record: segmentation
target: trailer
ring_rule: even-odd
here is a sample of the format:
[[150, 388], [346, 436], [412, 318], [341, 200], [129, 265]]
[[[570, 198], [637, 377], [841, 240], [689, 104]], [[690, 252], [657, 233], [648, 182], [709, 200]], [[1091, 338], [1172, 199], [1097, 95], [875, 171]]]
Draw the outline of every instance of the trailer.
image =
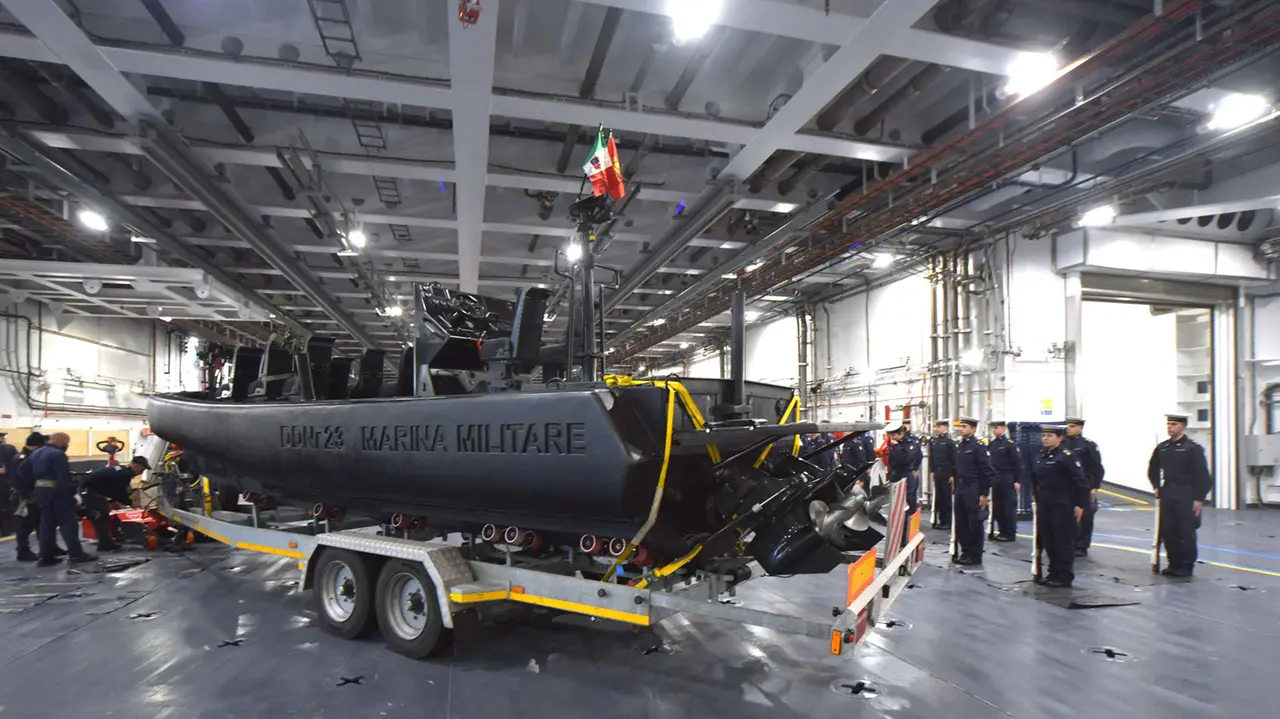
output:
[[833, 588], [832, 617], [808, 617], [756, 609], [727, 600], [749, 576], [713, 574], [668, 566], [640, 581], [620, 583], [615, 575], [604, 581], [566, 572], [565, 566], [507, 552], [502, 563], [476, 559], [477, 537], [453, 535], [442, 540], [420, 541], [393, 535], [398, 531], [387, 524], [336, 528], [328, 520], [315, 518], [283, 523], [269, 522], [257, 509], [237, 520], [197, 502], [198, 511], [178, 507], [164, 494], [155, 499], [158, 511], [176, 526], [184, 527], [233, 548], [294, 559], [302, 576], [301, 589], [310, 590], [323, 629], [350, 640], [380, 632], [388, 647], [407, 657], [423, 660], [449, 645], [460, 614], [518, 603], [641, 627], [652, 626], [677, 613], [722, 619], [826, 640], [832, 655], [851, 651], [888, 610], [920, 564], [925, 553], [919, 511], [907, 517], [905, 481], [892, 486], [888, 531], [882, 543], [831, 575], [845, 574]]

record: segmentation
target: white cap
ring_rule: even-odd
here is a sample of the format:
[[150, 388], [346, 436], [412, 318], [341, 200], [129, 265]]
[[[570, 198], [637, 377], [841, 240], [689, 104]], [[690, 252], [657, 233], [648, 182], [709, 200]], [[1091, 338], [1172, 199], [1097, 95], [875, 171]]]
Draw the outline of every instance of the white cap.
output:
[[894, 420], [885, 425], [884, 430], [887, 433], [892, 433], [900, 431], [904, 429], [903, 422]]

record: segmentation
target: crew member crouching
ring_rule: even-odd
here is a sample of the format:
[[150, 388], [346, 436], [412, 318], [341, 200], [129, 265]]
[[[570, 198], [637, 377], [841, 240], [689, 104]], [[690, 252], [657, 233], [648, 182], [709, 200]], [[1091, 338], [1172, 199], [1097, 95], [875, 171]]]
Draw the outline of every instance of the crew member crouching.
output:
[[82, 478], [80, 485], [83, 499], [83, 505], [98, 537], [97, 544], [98, 550], [104, 552], [117, 551], [121, 548], [111, 535], [109, 518], [111, 513], [109, 502], [127, 506], [131, 505], [132, 479], [150, 468], [148, 460], [141, 456], [134, 456], [128, 465], [108, 466], [97, 469]]

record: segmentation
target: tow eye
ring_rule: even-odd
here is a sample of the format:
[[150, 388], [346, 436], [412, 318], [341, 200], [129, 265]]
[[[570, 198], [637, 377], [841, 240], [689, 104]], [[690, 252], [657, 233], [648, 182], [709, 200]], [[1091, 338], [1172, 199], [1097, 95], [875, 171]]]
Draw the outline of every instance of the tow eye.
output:
[[878, 694], [878, 689], [871, 681], [861, 680], [836, 680], [831, 686], [832, 690], [838, 694], [848, 697], [855, 697], [867, 699], [875, 698]]

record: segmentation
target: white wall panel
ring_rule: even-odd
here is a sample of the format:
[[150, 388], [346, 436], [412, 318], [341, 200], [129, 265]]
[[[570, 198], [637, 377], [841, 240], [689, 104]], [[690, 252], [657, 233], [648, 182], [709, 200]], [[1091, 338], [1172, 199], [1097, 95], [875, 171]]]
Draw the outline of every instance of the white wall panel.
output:
[[784, 317], [748, 329], [746, 337], [745, 370], [745, 380], [786, 385], [796, 385], [798, 373], [797, 320], [793, 317]]
[[1146, 471], [1152, 448], [1165, 437], [1164, 414], [1176, 406], [1178, 361], [1175, 314], [1151, 315], [1149, 306], [1099, 302], [1084, 302], [1079, 387], [1082, 414], [1087, 421], [1085, 435], [1099, 443], [1106, 469], [1106, 480], [1126, 487], [1149, 490]]

